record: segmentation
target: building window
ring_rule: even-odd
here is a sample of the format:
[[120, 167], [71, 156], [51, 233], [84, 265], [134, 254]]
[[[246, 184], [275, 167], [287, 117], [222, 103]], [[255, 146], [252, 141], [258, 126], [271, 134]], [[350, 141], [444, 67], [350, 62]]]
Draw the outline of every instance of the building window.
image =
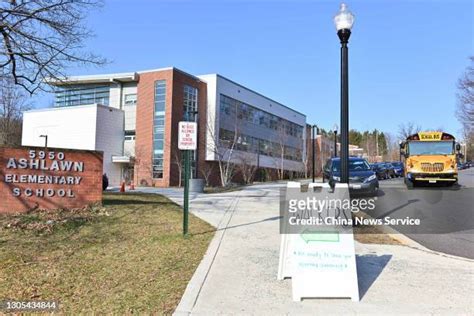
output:
[[[183, 98], [184, 102], [184, 106], [183, 110], [184, 115], [183, 119], [187, 119], [190, 121], [194, 121], [195, 119], [195, 115], [197, 111], [198, 107], [198, 92], [197, 88], [188, 85], [184, 85], [184, 94]], [[189, 115], [189, 117], [186, 117], [187, 112]]]
[[137, 94], [125, 94], [124, 99], [124, 104], [127, 105], [136, 105], [137, 101]]
[[163, 164], [164, 142], [165, 113], [166, 97], [166, 80], [159, 80], [155, 82], [154, 105], [154, 117], [153, 140], [153, 154], [152, 171], [152, 175], [154, 179], [159, 179], [163, 178]]
[[69, 86], [60, 87], [56, 88], [55, 93], [55, 106], [60, 107], [73, 106], [95, 104], [95, 103], [108, 106], [109, 102], [110, 87], [107, 85], [67, 85]]
[[[239, 133], [235, 138], [235, 132], [221, 128], [220, 127], [219, 133], [220, 145], [227, 148], [234, 147], [234, 149], [241, 151], [250, 152], [277, 158], [281, 158], [281, 153], [282, 147], [280, 143], [273, 142], [271, 141]], [[301, 148], [297, 148], [287, 145], [283, 145], [283, 153], [284, 159], [298, 161], [302, 161], [302, 153]]]
[[280, 129], [287, 135], [297, 138], [303, 138], [303, 127], [297, 124], [247, 104], [222, 94], [220, 96], [220, 115], [223, 116], [236, 117], [240, 120], [262, 127], [266, 129], [276, 131]]
[[135, 135], [136, 137], [135, 133], [136, 135], [135, 131], [125, 131], [125, 135], [124, 138], [126, 141], [130, 141], [135, 140]]

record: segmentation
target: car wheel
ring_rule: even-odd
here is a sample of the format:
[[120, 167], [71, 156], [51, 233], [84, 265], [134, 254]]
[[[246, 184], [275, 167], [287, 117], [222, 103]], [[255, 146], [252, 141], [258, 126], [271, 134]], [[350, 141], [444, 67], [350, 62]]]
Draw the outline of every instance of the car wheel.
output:
[[379, 187], [377, 186], [375, 186], [373, 191], [372, 192], [372, 196], [376, 197], [377, 195], [378, 197]]

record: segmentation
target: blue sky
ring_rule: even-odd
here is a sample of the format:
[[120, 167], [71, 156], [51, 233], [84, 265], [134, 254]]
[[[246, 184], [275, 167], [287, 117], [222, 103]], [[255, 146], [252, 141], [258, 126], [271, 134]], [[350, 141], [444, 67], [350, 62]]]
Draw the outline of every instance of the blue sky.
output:
[[[87, 42], [87, 48], [113, 61], [103, 68], [72, 68], [67, 72], [73, 75], [132, 71], [174, 66], [193, 74], [218, 73], [306, 114], [308, 123], [315, 123], [327, 129], [339, 122], [339, 79], [340, 47], [332, 19], [339, 6], [339, 1], [269, 1], [196, 1], [108, 0], [103, 8], [90, 14], [88, 21], [96, 36]], [[457, 134], [460, 126], [454, 116], [456, 100], [456, 81], [469, 62], [468, 57], [473, 54], [473, 1], [356, 1], [346, 1], [356, 19], [349, 45], [350, 73], [350, 127], [361, 130], [376, 128], [396, 134], [399, 124], [411, 120], [426, 129], [439, 128]], [[42, 107], [51, 104], [47, 97], [40, 97], [37, 106]]]

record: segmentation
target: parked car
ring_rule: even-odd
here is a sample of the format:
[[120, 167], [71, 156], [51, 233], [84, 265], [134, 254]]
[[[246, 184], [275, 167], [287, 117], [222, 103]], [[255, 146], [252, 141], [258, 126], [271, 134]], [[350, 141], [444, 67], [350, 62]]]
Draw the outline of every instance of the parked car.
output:
[[461, 162], [458, 162], [457, 164], [457, 168], [458, 170], [462, 170], [465, 169], [465, 165]]
[[396, 176], [399, 177], [403, 177], [404, 175], [404, 166], [402, 162], [391, 162], [391, 163], [394, 167], [394, 171]]
[[[368, 162], [364, 158], [354, 157], [349, 157], [349, 189], [351, 193], [364, 194], [368, 194], [373, 196], [377, 195], [379, 185], [376, 173], [371, 168]], [[340, 182], [340, 158], [331, 158], [326, 163], [323, 172], [323, 182], [326, 178], [330, 185], [334, 186], [336, 182]]]
[[388, 179], [388, 171], [384, 163], [373, 163], [371, 166], [371, 168], [375, 173], [378, 179], [380, 180], [384, 179]]
[[394, 178], [396, 177], [395, 168], [391, 163], [387, 162], [383, 163], [385, 166], [387, 170], [388, 178]]

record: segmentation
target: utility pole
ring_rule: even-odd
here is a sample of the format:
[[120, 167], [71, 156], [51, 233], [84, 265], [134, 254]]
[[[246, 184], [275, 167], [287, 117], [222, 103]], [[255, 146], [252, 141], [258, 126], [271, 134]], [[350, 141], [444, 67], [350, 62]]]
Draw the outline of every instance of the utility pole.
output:
[[[192, 152], [197, 150], [197, 123], [195, 122], [190, 123], [190, 114], [198, 112], [192, 112], [186, 111], [184, 121], [179, 123], [178, 148], [183, 151], [184, 157], [184, 185], [183, 208], [183, 234], [185, 237], [188, 233], [189, 211], [189, 182], [191, 170], [190, 163], [190, 157]], [[194, 133], [195, 142], [190, 145], [185, 143], [181, 145], [183, 139], [191, 137]], [[191, 128], [191, 131], [188, 129]], [[182, 133], [182, 129], [184, 130]]]
[[183, 219], [183, 235], [187, 235], [188, 233], [189, 209], [189, 189], [190, 167], [190, 150], [184, 150], [185, 159], [184, 170], [184, 193], [183, 212], [184, 210]]
[[378, 137], [378, 131], [376, 128], [375, 132], [376, 144], [376, 155], [377, 157], [379, 156], [379, 152]]
[[319, 129], [317, 125], [313, 124], [312, 127], [312, 139], [311, 137], [312, 145], [312, 181], [314, 184], [315, 180], [315, 143], [316, 139], [315, 134], [315, 128], [317, 129], [316, 133], [319, 134]]

